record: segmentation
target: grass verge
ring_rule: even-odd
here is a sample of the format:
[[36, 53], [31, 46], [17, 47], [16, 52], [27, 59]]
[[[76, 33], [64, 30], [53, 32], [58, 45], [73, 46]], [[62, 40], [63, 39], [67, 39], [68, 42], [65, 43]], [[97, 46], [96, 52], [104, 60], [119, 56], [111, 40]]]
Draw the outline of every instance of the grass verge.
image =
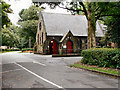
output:
[[14, 51], [2, 51], [2, 53], [12, 52], [16, 52]]
[[107, 73], [105, 74], [110, 74], [118, 76], [120, 76], [120, 70], [116, 69], [106, 68], [94, 66], [87, 65], [75, 63], [71, 65], [71, 67], [75, 67], [79, 68], [93, 71], [98, 72]]
[[19, 52], [20, 53], [34, 53], [32, 52], [28, 52], [30, 51], [26, 52], [21, 52], [23, 51]]

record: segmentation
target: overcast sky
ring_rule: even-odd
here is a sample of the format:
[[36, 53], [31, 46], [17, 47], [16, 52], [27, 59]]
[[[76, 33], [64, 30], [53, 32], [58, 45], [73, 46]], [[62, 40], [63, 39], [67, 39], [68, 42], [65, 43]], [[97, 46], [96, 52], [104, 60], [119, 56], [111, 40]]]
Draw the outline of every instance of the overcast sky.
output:
[[[13, 9], [13, 14], [9, 14], [9, 17], [11, 21], [13, 24], [17, 25], [17, 22], [19, 18], [19, 13], [22, 9], [26, 9], [30, 7], [32, 4], [33, 6], [32, 0], [3, 0], [6, 2], [10, 4], [11, 6], [12, 11]], [[47, 9], [43, 11], [47, 12], [58, 13], [64, 13], [68, 14], [67, 10], [62, 9], [57, 7], [56, 9], [52, 9], [52, 10], [48, 7], [45, 8]]]

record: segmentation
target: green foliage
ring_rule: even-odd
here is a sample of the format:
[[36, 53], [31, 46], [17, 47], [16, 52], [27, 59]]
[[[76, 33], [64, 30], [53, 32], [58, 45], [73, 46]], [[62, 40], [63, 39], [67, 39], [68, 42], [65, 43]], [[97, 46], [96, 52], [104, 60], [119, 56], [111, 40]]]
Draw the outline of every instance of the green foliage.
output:
[[22, 37], [20, 37], [19, 30], [19, 28], [18, 27], [14, 25], [9, 25], [11, 26], [2, 28], [2, 45], [5, 46], [15, 47], [22, 48], [27, 44], [26, 39]]
[[105, 23], [108, 27], [107, 30], [107, 32], [105, 36], [108, 37], [106, 39], [113, 42], [117, 43], [119, 45], [116, 47], [120, 48], [120, 24], [119, 26], [120, 22], [120, 17], [114, 17], [116, 16], [112, 17], [108, 17]]
[[[104, 37], [105, 38], [102, 38], [103, 41], [102, 42], [106, 44], [110, 42], [112, 42], [116, 43], [116, 47], [119, 48], [120, 48], [120, 30], [119, 32], [120, 24], [119, 26], [120, 22], [120, 17], [119, 19], [120, 15], [120, 11], [119, 13], [120, 7], [120, 2], [111, 2], [110, 4], [109, 2], [105, 9], [103, 13], [103, 14], [107, 13], [106, 14], [107, 17], [100, 18], [104, 21], [105, 26], [106, 24], [107, 26], [107, 32]], [[102, 4], [101, 7], [102, 9]], [[108, 11], [107, 9], [109, 9]]]
[[28, 42], [23, 36], [22, 38], [19, 34], [19, 43], [18, 48], [22, 49], [23, 48], [28, 47]]
[[22, 52], [25, 51], [34, 51], [34, 49], [32, 48], [24, 48], [23, 47]]
[[15, 49], [6, 49], [6, 51], [19, 51], [21, 49], [17, 48]]
[[104, 20], [103, 17], [106, 18], [108, 16], [120, 16], [119, 7], [120, 9], [120, 2], [97, 2], [97, 3], [99, 7], [97, 11], [96, 16], [100, 18], [97, 19]]
[[99, 66], [100, 67], [109, 67], [116, 68], [120, 67], [120, 49], [116, 49], [106, 48], [93, 48], [95, 49], [90, 49], [84, 50], [81, 52], [81, 56], [83, 56], [83, 58], [81, 62], [84, 64], [95, 65]]
[[18, 48], [14, 48], [16, 49], [2, 49], [2, 51], [19, 51], [21, 49]]
[[101, 19], [99, 20], [103, 20], [103, 17], [108, 16], [120, 16], [119, 7], [120, 9], [120, 2], [89, 2], [91, 3], [87, 2], [81, 2], [78, 1], [74, 2], [70, 2], [67, 6], [68, 8], [66, 9], [70, 10], [73, 14], [79, 14], [80, 15], [84, 13], [85, 16], [86, 14], [86, 18], [88, 14], [87, 11], [89, 11], [91, 8], [91, 11], [94, 10], [94, 12], [91, 12], [94, 14], [95, 12], [95, 16], [93, 16], [97, 19], [95, 20]]
[[4, 26], [2, 30], [2, 45], [13, 47], [24, 48], [28, 47], [29, 43], [28, 40], [29, 42], [29, 37], [31, 37], [32, 41], [32, 47], [35, 41], [36, 34], [38, 21], [38, 12], [40, 9], [39, 7], [31, 6], [31, 7], [25, 10], [22, 10], [19, 15], [20, 15], [21, 19], [19, 22], [20, 27], [19, 25], [19, 27], [12, 25], [11, 25], [8, 27]]
[[19, 27], [19, 32], [21, 36], [27, 38], [25, 39], [29, 39], [30, 36], [32, 36], [32, 39], [35, 39], [36, 35], [37, 29], [38, 20], [29, 20], [22, 22], [21, 27]]
[[12, 13], [12, 9], [11, 9], [9, 4], [8, 4], [2, 0], [0, 0], [0, 9], [2, 6], [2, 14], [1, 16], [0, 14], [0, 19], [2, 15], [2, 27], [5, 25], [8, 26], [11, 24], [10, 19], [8, 17], [8, 13]]
[[11, 25], [11, 26], [7, 28], [8, 27], [4, 27], [2, 30], [2, 45], [5, 46], [3, 45], [8, 46], [12, 46], [12, 47], [16, 46], [16, 48], [19, 42], [19, 39], [18, 34], [17, 27], [13, 25]]
[[[91, 44], [95, 43], [94, 41], [90, 41], [90, 37], [89, 36], [92, 36], [92, 38], [95, 37], [91, 35], [95, 33], [95, 32], [92, 32], [91, 32], [90, 28], [92, 28], [94, 29], [94, 31], [96, 30], [96, 21], [99, 20], [106, 20], [102, 17], [115, 16], [117, 16], [119, 19], [117, 19], [119, 22], [117, 23], [120, 23], [120, 19], [119, 16], [120, 18], [120, 11], [119, 13], [120, 7], [120, 2], [85, 2], [87, 3], [79, 2], [72, 2], [70, 3], [71, 7], [72, 8], [68, 9], [72, 11], [72, 13], [82, 14], [79, 12], [83, 12], [88, 20], [89, 23], [90, 21], [91, 25], [92, 26], [88, 26], [88, 46], [88, 48], [90, 43], [89, 42], [91, 42]], [[118, 39], [120, 36], [120, 32], [118, 30], [114, 30], [112, 31], [110, 31], [110, 33], [112, 32], [112, 35], [110, 35], [114, 37], [111, 37], [111, 41], [117, 42], [116, 41], [120, 40], [120, 39]], [[117, 26], [113, 29], [118, 29]], [[116, 22], [112, 21], [110, 21], [114, 23]], [[116, 32], [116, 36], [115, 34]], [[107, 41], [106, 39], [105, 41]], [[119, 27], [119, 24], [118, 25]], [[105, 43], [106, 45], [106, 42]]]
[[22, 37], [26, 40], [27, 44], [27, 45], [24, 46], [27, 47], [28, 47], [29, 41], [29, 37], [31, 37], [31, 44], [32, 48], [35, 42], [37, 29], [38, 21], [39, 17], [39, 13], [41, 10], [41, 8], [37, 7], [34, 5], [32, 6], [27, 9], [20, 10], [22, 11], [19, 13], [20, 19], [18, 23], [20, 25], [19, 29], [19, 33], [21, 37]]
[[39, 11], [41, 11], [41, 8], [37, 7], [34, 5], [32, 6], [27, 9], [22, 9], [20, 13], [19, 14], [21, 18], [22, 21], [31, 20], [38, 20], [39, 19], [38, 14], [39, 16]]
[[112, 69], [108, 68], [96, 67], [92, 67], [88, 65], [87, 66], [83, 64], [83, 65], [75, 63], [70, 66], [75, 67], [76, 67], [89, 70], [94, 71], [96, 71], [110, 74], [116, 75], [120, 75], [119, 71], [117, 70]]

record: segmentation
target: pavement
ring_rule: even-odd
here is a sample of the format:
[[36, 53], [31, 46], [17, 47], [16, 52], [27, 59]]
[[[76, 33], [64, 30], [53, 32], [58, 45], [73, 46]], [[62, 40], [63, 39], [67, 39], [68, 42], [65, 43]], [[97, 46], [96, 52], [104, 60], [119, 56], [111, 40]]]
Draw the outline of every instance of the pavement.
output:
[[30, 53], [8, 52], [10, 53], [6, 53], [0, 54], [1, 57], [2, 55], [2, 64], [0, 64], [1, 67], [2, 65], [2, 70], [0, 73], [2, 73], [2, 82], [2, 87], [5, 88], [118, 88], [118, 79], [117, 79], [99, 74], [88, 71], [85, 71], [81, 69], [74, 68], [70, 68], [69, 65], [73, 64], [73, 63], [81, 60], [83, 58], [81, 57], [53, 57], [50, 55], [41, 55]]

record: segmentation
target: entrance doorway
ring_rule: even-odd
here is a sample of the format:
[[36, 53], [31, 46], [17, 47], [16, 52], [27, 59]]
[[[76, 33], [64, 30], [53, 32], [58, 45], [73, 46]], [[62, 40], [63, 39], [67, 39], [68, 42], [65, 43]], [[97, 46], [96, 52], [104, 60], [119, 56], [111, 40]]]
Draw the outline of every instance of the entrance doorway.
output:
[[49, 44], [49, 53], [52, 54], [57, 54], [57, 48], [58, 50], [57, 42], [55, 40], [51, 40]]
[[72, 41], [69, 40], [67, 43], [67, 53], [72, 53], [73, 49], [73, 45]]

